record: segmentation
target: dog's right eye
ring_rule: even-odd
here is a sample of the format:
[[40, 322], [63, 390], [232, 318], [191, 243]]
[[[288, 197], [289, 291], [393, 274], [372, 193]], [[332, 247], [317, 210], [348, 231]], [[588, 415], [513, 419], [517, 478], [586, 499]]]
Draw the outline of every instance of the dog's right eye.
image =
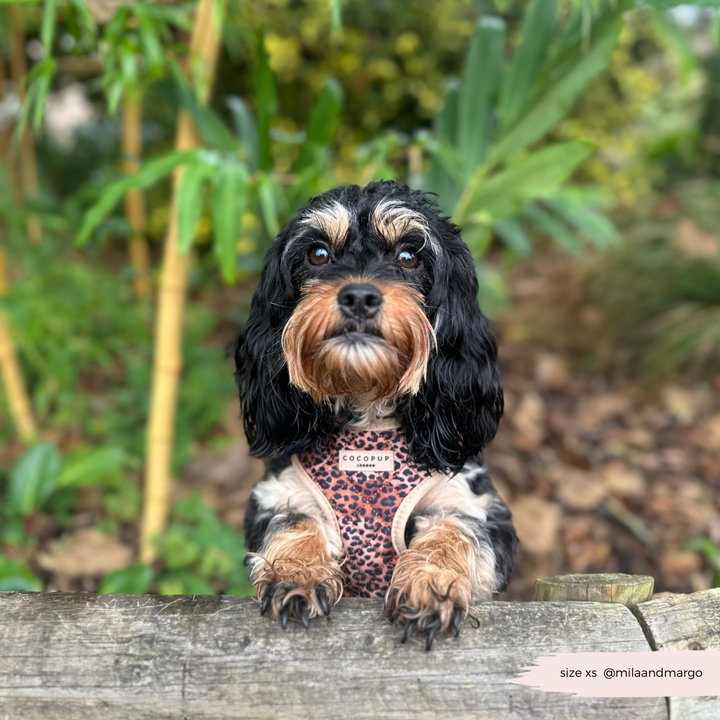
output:
[[325, 265], [329, 260], [329, 255], [328, 250], [321, 246], [316, 246], [311, 249], [308, 254], [308, 259], [311, 264], [315, 266]]

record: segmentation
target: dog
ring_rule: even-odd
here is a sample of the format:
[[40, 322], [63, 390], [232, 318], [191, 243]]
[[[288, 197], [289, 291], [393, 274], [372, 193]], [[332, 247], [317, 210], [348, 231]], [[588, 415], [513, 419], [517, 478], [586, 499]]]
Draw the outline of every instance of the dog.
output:
[[252, 454], [268, 459], [267, 471], [250, 496], [245, 523], [248, 563], [262, 613], [280, 621], [284, 629], [290, 619], [308, 626], [310, 619], [327, 615], [342, 596], [385, 597], [385, 616], [402, 627], [403, 643], [415, 632], [425, 636], [427, 650], [438, 632], [459, 631], [473, 601], [489, 599], [508, 585], [517, 542], [510, 511], [495, 490], [479, 455], [495, 435], [504, 406], [495, 339], [478, 303], [478, 286], [473, 259], [456, 226], [441, 214], [432, 196], [389, 180], [332, 189], [308, 201], [269, 246], [247, 323], [235, 345], [236, 376], [245, 430]]

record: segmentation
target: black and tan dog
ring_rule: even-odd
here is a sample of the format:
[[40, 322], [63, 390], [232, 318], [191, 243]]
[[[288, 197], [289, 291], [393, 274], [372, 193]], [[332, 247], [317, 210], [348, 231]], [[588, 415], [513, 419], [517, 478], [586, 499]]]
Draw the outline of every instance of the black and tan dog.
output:
[[340, 187], [312, 199], [286, 226], [269, 248], [249, 319], [236, 345], [235, 360], [246, 434], [254, 455], [270, 459], [267, 472], [252, 494], [246, 520], [248, 559], [264, 615], [303, 622], [328, 613], [342, 595], [383, 596], [390, 621], [405, 623], [403, 641], [415, 630], [426, 633], [428, 650], [437, 632], [454, 628], [456, 633], [473, 600], [488, 599], [507, 586], [517, 541], [509, 510], [495, 491], [479, 455], [495, 435], [503, 404], [494, 337], [477, 301], [478, 288], [473, 259], [458, 230], [448, 219], [440, 216], [432, 197], [393, 182], [377, 182], [364, 187]]

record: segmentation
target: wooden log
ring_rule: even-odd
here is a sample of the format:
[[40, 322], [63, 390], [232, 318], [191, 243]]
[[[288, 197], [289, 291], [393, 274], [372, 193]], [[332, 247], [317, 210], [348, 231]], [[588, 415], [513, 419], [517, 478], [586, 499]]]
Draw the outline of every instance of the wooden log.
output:
[[665, 698], [578, 698], [505, 682], [544, 653], [581, 651], [651, 651], [639, 623], [627, 608], [618, 604], [481, 602], [473, 608], [478, 627], [466, 622], [459, 638], [438, 637], [431, 652], [426, 652], [421, 637], [400, 645], [400, 631], [383, 619], [381, 600], [342, 599], [330, 619], [314, 620], [307, 631], [293, 623], [284, 632], [277, 622], [261, 617], [254, 598], [213, 596], [181, 597], [0, 593], [0, 717], [28, 720], [200, 720], [294, 718], [325, 720], [344, 718], [362, 719], [522, 720], [526, 719], [593, 720], [622, 716], [623, 720], [667, 720]]
[[574, 575], [564, 575], [540, 579], [535, 582], [535, 601], [588, 601], [606, 603], [620, 603], [628, 607], [632, 607], [653, 597], [654, 580], [651, 576], [618, 574], [578, 574]]
[[[665, 597], [638, 605], [633, 611], [644, 629], [653, 650], [663, 651], [682, 650], [720, 650], [720, 588], [687, 595], [678, 595]], [[680, 720], [718, 720], [720, 716], [720, 697], [669, 697], [670, 718]]]

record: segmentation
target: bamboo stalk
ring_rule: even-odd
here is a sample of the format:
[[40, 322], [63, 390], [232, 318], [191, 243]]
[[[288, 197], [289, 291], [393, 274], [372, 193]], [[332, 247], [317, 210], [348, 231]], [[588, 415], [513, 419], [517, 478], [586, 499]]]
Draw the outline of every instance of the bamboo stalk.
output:
[[[174, 206], [166, 238], [160, 283], [155, 335], [155, 350], [151, 399], [147, 435], [144, 498], [141, 528], [141, 563], [151, 563], [155, 557], [154, 538], [166, 527], [169, 510], [171, 479], [171, 465], [178, 386], [182, 362], [182, 324], [187, 282], [188, 256], [178, 253], [178, 232], [177, 209]], [[219, 48], [219, 19], [214, 15], [220, 4], [215, 0], [199, 0], [191, 40], [191, 52], [201, 60], [204, 76], [203, 86], [206, 99], [209, 95]], [[189, 115], [184, 110], [179, 114], [176, 135], [176, 149], [181, 152], [199, 146], [199, 135]], [[173, 176], [173, 197], [177, 202], [177, 193], [184, 170], [178, 167]]]
[[[138, 298], [150, 300], [152, 292], [150, 277], [150, 260], [148, 243], [144, 235], [146, 227], [146, 211], [144, 195], [139, 188], [134, 188], [126, 193], [124, 200], [126, 218], [132, 229], [132, 234], [128, 243], [129, 260], [134, 272], [133, 285], [135, 293]], [[121, 121], [122, 133], [123, 172], [129, 176], [139, 169], [142, 150], [142, 110], [139, 91], [127, 90], [123, 96]]]
[[[25, 52], [26, 41], [21, 7], [10, 4], [8, 8], [8, 15], [10, 55], [10, 70], [20, 102], [25, 103], [25, 81], [27, 74], [27, 62]], [[31, 132], [26, 128], [22, 134], [19, 144], [19, 156], [20, 182], [24, 199], [38, 194], [39, 186], [37, 163], [34, 144]], [[40, 242], [42, 235], [42, 227], [39, 220], [36, 216], [29, 216], [27, 223], [28, 239], [33, 243]]]
[[[11, 138], [11, 127], [6, 127], [0, 131], [0, 157], [5, 163], [10, 196], [13, 206], [17, 208], [22, 206], [22, 197], [19, 188], [18, 176], [15, 161], [10, 152]], [[4, 63], [0, 61], [0, 100], [5, 97], [7, 78]]]
[[[11, 416], [23, 441], [30, 442], [37, 436], [37, 429], [30, 402], [9, 328], [4, 313], [0, 307], [0, 369]], [[0, 298], [7, 293], [6, 261], [3, 249], [0, 247]]]
[[[0, 374], [8, 401], [10, 414], [22, 439], [27, 442], [32, 440], [38, 433], [30, 402], [12, 338], [4, 313], [0, 307]], [[10, 153], [10, 130], [7, 128], [0, 131], [0, 157], [5, 162], [12, 202], [17, 206], [23, 201], [17, 187], [15, 166]], [[4, 249], [0, 247], [0, 298], [6, 294], [8, 289], [7, 267]], [[0, 99], [5, 96], [6, 77], [4, 64], [0, 61]]]

